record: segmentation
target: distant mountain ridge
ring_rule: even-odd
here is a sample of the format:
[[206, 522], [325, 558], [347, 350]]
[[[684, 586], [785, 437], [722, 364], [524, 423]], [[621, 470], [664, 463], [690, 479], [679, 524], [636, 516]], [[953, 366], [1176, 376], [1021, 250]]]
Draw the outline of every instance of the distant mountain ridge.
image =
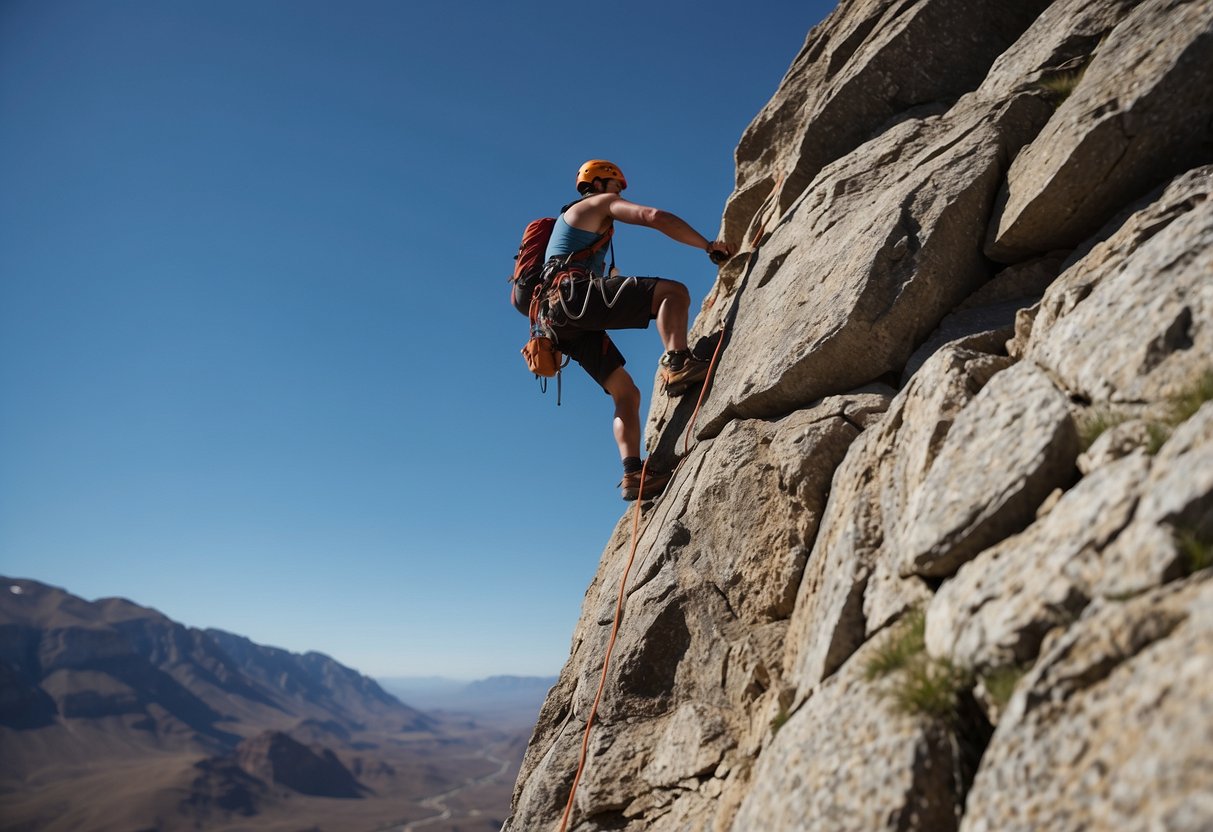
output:
[[262, 726], [286, 728], [304, 720], [334, 722], [351, 731], [373, 726], [423, 730], [433, 722], [386, 692], [376, 682], [319, 653], [296, 654], [215, 629], [201, 630], [178, 624], [157, 611], [116, 597], [89, 602], [35, 581], [0, 577], [0, 619], [0, 675], [6, 693], [0, 699], [0, 725], [17, 728], [50, 725], [57, 716], [85, 718], [120, 717], [135, 720], [139, 729], [174, 732], [188, 728], [202, 744], [230, 747], [241, 737], [225, 732], [223, 723], [250, 721]]
[[468, 683], [466, 690], [470, 692], [483, 693], [505, 693], [522, 692], [529, 693], [539, 690], [546, 692], [557, 680], [557, 676], [541, 677], [530, 677], [507, 675], [497, 675]]
[[[318, 652], [296, 654], [220, 630], [189, 628], [150, 608], [117, 597], [89, 601], [31, 579], [0, 578], [0, 830], [127, 832], [132, 829], [179, 830], [377, 829], [443, 814], [454, 823], [499, 827], [538, 701], [534, 679], [485, 680], [488, 695], [504, 710], [467, 715], [427, 715], [403, 703], [373, 680]], [[519, 696], [530, 696], [529, 718], [521, 722], [513, 708]], [[459, 794], [459, 804], [435, 809], [429, 800]]]
[[[433, 726], [433, 721], [384, 690], [376, 681], [345, 666], [324, 654], [313, 651], [300, 654], [258, 644], [245, 637], [214, 629], [206, 629], [206, 633], [234, 660], [246, 675], [264, 685], [273, 686], [294, 702], [321, 705], [342, 722], [338, 714], [346, 714], [361, 720], [404, 720], [398, 724], [401, 730], [424, 730]], [[354, 729], [358, 725], [345, 725]], [[401, 712], [402, 705], [408, 713]]]
[[[0, 816], [2, 829], [76, 830], [191, 829], [269, 814], [269, 823], [303, 814], [355, 812], [369, 827], [414, 809], [421, 797], [462, 781], [467, 766], [484, 767], [474, 744], [449, 737], [433, 718], [399, 701], [371, 679], [318, 652], [295, 654], [219, 630], [187, 627], [150, 608], [117, 597], [88, 601], [38, 581], [0, 577]], [[335, 810], [323, 802], [336, 799], [343, 808]]]
[[376, 680], [382, 687], [413, 706], [426, 710], [467, 713], [489, 716], [536, 714], [547, 693], [556, 681], [556, 677], [542, 677], [500, 675], [469, 682], [433, 677], [387, 677]]

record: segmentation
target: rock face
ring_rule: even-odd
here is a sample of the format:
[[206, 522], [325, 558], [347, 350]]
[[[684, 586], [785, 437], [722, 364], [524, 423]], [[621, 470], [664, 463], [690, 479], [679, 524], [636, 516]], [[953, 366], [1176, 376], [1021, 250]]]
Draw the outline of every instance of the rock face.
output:
[[[929, 720], [902, 713], [890, 704], [881, 687], [865, 678], [865, 660], [879, 650], [890, 634], [886, 631], [860, 650], [856, 660], [818, 687], [816, 694], [781, 727], [759, 760], [751, 787], [732, 825], [733, 830], [796, 829], [830, 832], [912, 828], [946, 831], [956, 829], [959, 814], [958, 793], [953, 778], [959, 764], [948, 732]], [[871, 759], [884, 760], [884, 770], [874, 777]], [[802, 787], [808, 781], [814, 788]]]
[[1213, 743], [1209, 683], [1213, 660], [1208, 644], [1213, 626], [1213, 584], [1208, 571], [1127, 601], [1098, 604], [1060, 636], [1021, 683], [988, 748], [971, 793], [962, 830], [1075, 830], [1088, 828], [1208, 830], [1213, 804], [1208, 786], [1209, 748]]
[[[738, 148], [737, 190], [724, 210], [724, 235], [742, 250], [725, 268], [694, 328], [699, 336], [727, 327], [720, 362], [695, 427], [682, 412], [650, 420], [647, 433], [652, 453], [682, 457], [668, 492], [644, 507], [618, 629], [569, 830], [852, 830], [1213, 829], [1213, 651], [1209, 637], [1213, 556], [1213, 102], [1213, 5], [1195, 0], [1077, 0], [1007, 4], [844, 2], [816, 29]], [[632, 515], [622, 518], [587, 594], [568, 662], [544, 704], [517, 783], [508, 832], [559, 828], [601, 674], [632, 541]]]
[[1085, 71], [1076, 68], [1065, 82], [1075, 86], [1040, 135], [1016, 159], [1008, 175], [1002, 204], [990, 229], [989, 253], [998, 259], [1013, 260], [1045, 250], [1074, 247], [1095, 232], [1119, 206], [1149, 191], [1157, 183], [1211, 158], [1208, 124], [1213, 116], [1213, 101], [1203, 92], [1213, 86], [1213, 5], [1185, 0], [1147, 0], [1131, 12], [1095, 50]]

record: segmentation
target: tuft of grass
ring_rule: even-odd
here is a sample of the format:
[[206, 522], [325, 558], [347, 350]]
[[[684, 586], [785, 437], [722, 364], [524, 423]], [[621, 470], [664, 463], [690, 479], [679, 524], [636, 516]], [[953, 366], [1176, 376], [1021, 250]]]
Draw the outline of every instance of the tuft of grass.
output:
[[960, 695], [972, 685], [971, 674], [944, 659], [933, 659], [927, 655], [925, 647], [925, 612], [916, 608], [907, 614], [887, 641], [869, 660], [865, 670], [866, 678], [872, 681], [897, 674], [884, 693], [891, 699], [896, 710], [911, 715], [920, 715], [948, 722], [956, 720]]
[[790, 715], [786, 707], [781, 706], [777, 714], [769, 723], [772, 736], [777, 735], [779, 731], [788, 720]]
[[1047, 76], [1043, 77], [1032, 86], [1043, 93], [1056, 109], [1074, 92], [1085, 74], [1087, 64], [1083, 63], [1083, 65], [1060, 69]]
[[1082, 452], [1088, 450], [1101, 435], [1112, 428], [1126, 421], [1128, 417], [1103, 410], [1095, 410], [1088, 414], [1080, 420], [1078, 427], [1079, 438]]
[[1213, 368], [1205, 371], [1191, 383], [1170, 398], [1167, 404], [1165, 416], [1158, 422], [1148, 425], [1149, 439], [1146, 450], [1151, 455], [1156, 454], [1169, 438], [1175, 428], [1190, 418], [1206, 403], [1213, 400]]
[[1190, 418], [1206, 403], [1213, 400], [1213, 369], [1209, 369], [1171, 399], [1171, 423], [1177, 426]]
[[960, 694], [972, 685], [971, 675], [945, 659], [931, 659], [924, 654], [906, 667], [899, 682], [890, 692], [891, 699], [898, 710], [906, 714], [926, 716], [947, 722], [955, 720], [958, 712]]
[[1185, 529], [1179, 531], [1177, 535], [1177, 541], [1188, 575], [1213, 566], [1213, 542], [1193, 530]]
[[1027, 668], [1019, 665], [1008, 665], [992, 669], [981, 676], [984, 686], [992, 701], [1000, 708], [1005, 708], [1012, 696], [1019, 682], [1027, 672]]
[[897, 626], [897, 631], [869, 660], [865, 668], [865, 675], [869, 682], [906, 667], [915, 658], [925, 653], [925, 612], [918, 607], [908, 613]]
[[1147, 425], [1148, 441], [1145, 448], [1146, 452], [1151, 456], [1156, 455], [1171, 435], [1172, 429], [1170, 425], [1163, 423], [1152, 423]]

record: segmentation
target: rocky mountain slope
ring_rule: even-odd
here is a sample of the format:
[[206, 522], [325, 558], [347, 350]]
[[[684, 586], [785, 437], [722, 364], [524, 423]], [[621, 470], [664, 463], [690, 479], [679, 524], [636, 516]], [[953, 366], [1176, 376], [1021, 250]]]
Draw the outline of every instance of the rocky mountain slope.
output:
[[[590, 830], [1193, 830], [1213, 829], [1213, 193], [1213, 11], [1207, 0], [1066, 0], [1007, 3], [946, 0], [846, 0], [810, 34], [773, 98], [740, 139], [736, 190], [724, 210], [723, 233], [742, 252], [723, 268], [695, 324], [697, 335], [726, 331], [711, 390], [692, 426], [693, 400], [666, 402], [657, 389], [647, 431], [655, 459], [681, 465], [667, 493], [645, 508], [625, 608], [569, 829]], [[541, 713], [517, 783], [508, 832], [557, 829], [575, 774], [632, 540], [632, 516], [623, 516], [588, 590], [568, 660]]]
[[[116, 597], [91, 602], [32, 580], [0, 578], [0, 829], [48, 832], [199, 829], [368, 829], [426, 819], [433, 830], [499, 827], [507, 801], [504, 788], [520, 756], [516, 731], [448, 723], [400, 703], [372, 680], [319, 653], [298, 654], [257, 644], [227, 632], [188, 628], [153, 610]], [[447, 794], [460, 794], [461, 806], [433, 808], [425, 801]]]
[[350, 732], [372, 724], [400, 730], [427, 728], [431, 723], [423, 714], [402, 704], [369, 679], [319, 653], [297, 654], [256, 644], [242, 637], [216, 630], [203, 631], [181, 625], [158, 612], [117, 597], [89, 602], [38, 582], [0, 577], [0, 668], [8, 680], [0, 724], [21, 729], [53, 724], [56, 717], [118, 718], [160, 737], [178, 736], [201, 747], [224, 748], [240, 737], [232, 728], [243, 720], [285, 729], [310, 720]]

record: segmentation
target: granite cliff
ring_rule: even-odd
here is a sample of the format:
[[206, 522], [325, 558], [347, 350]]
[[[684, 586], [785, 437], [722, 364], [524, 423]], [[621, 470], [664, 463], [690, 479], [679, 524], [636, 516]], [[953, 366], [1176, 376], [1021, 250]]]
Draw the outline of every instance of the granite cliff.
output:
[[[711, 388], [696, 421], [690, 399], [667, 403], [657, 390], [647, 428], [651, 454], [681, 467], [666, 493], [645, 508], [626, 604], [569, 829], [644, 831], [1213, 829], [1213, 328], [1213, 4], [1205, 0], [977, 0], [845, 0], [810, 34], [774, 96], [746, 131], [737, 149], [736, 189], [723, 210], [723, 235], [741, 251], [722, 270], [695, 323], [695, 335], [726, 334]], [[631, 543], [632, 517], [625, 514], [606, 548], [574, 633], [569, 659], [544, 705], [517, 782], [507, 832], [556, 829], [573, 781]]]

